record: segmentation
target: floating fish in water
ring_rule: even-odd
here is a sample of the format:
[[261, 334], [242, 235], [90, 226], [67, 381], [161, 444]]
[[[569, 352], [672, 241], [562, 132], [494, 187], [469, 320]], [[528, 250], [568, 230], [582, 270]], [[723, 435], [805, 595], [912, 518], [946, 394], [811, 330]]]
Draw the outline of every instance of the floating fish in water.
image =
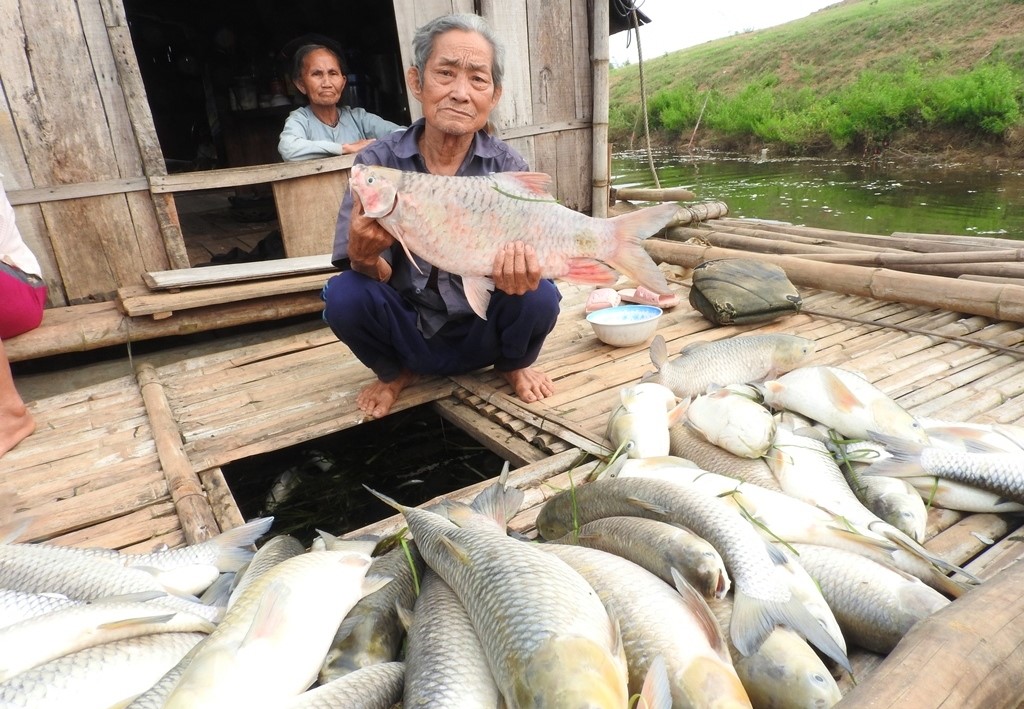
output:
[[577, 283], [612, 287], [618, 278], [614, 268], [659, 294], [672, 293], [665, 278], [640, 242], [665, 227], [678, 211], [678, 204], [666, 203], [608, 219], [596, 219], [564, 207], [550, 195], [551, 177], [538, 173], [496, 173], [482, 177], [453, 177], [401, 171], [385, 167], [354, 164], [349, 182], [368, 216], [376, 219], [401, 244], [414, 264], [422, 264], [412, 254], [441, 269], [461, 276], [465, 293], [474, 312], [484, 319], [494, 284], [490, 277], [497, 248], [518, 240], [533, 246], [544, 278], [559, 278]]
[[743, 655], [754, 653], [775, 625], [785, 625], [794, 629], [848, 670], [850, 666], [845, 652], [792, 592], [775, 567], [787, 559], [762, 539], [757, 531], [723, 501], [693, 486], [659, 480], [618, 478], [597, 480], [561, 493], [547, 500], [537, 517], [536, 528], [545, 539], [555, 539], [568, 533], [577, 525], [607, 516], [628, 515], [646, 517], [685, 525], [713, 545], [724, 559], [732, 580], [736, 605], [730, 632], [733, 642]]
[[687, 529], [660, 521], [638, 517], [606, 517], [582, 525], [579, 530], [550, 542], [581, 546], [597, 549], [623, 557], [653, 573], [667, 583], [674, 584], [673, 569], [682, 574], [686, 581], [706, 598], [721, 598], [729, 591], [731, 584], [723, 560], [713, 546]]
[[784, 334], [738, 336], [709, 342], [698, 342], [685, 346], [677, 358], [669, 359], [666, 342], [661, 335], [656, 335], [650, 347], [650, 357], [658, 372], [649, 376], [648, 380], [668, 386], [679, 398], [689, 398], [707, 392], [709, 387], [756, 382], [784, 373], [800, 365], [815, 351], [816, 343], [806, 338]]
[[935, 476], [972, 486], [994, 493], [1014, 502], [1024, 503], [1024, 458], [1021, 454], [999, 453], [974, 453], [951, 450], [904, 440], [891, 436], [877, 434], [873, 437], [884, 445], [892, 457], [873, 463], [864, 473], [898, 477]]
[[664, 657], [674, 706], [734, 708], [750, 707], [749, 699], [734, 670], [722, 632], [703, 598], [678, 575], [679, 587], [675, 590], [641, 567], [617, 556], [594, 549], [546, 544], [539, 547], [556, 555], [580, 573], [595, 590], [611, 614], [618, 619], [629, 666], [631, 695], [640, 692], [653, 659], [659, 656]]
[[907, 411], [883, 392], [858, 374], [836, 367], [801, 367], [763, 384], [764, 404], [774, 409], [784, 409], [802, 414], [835, 430], [848, 439], [870, 440], [869, 432], [873, 431], [926, 444], [929, 439], [920, 423]]
[[[485, 516], [464, 505], [452, 505], [447, 514], [458, 518], [460, 527], [436, 513], [404, 506], [381, 495], [380, 498], [403, 513], [423, 559], [455, 591], [475, 627], [493, 675], [509, 708], [572, 706], [619, 708], [627, 705], [627, 669], [619, 632], [594, 590], [564, 562], [530, 544], [507, 537], [502, 514], [494, 512], [489, 527], [478, 518]], [[507, 510], [505, 495], [523, 496], [521, 492], [507, 489], [498, 483], [484, 492], [494, 496], [494, 504], [476, 509]]]
[[844, 632], [851, 641], [871, 651], [882, 653], [889, 653], [915, 623], [949, 604], [949, 600], [917, 579], [854, 553], [832, 548], [805, 544], [796, 544], [792, 547], [797, 552], [800, 563], [818, 583], [825, 598], [835, 613]]
[[485, 657], [483, 648], [465, 608], [454, 592], [436, 573], [428, 569], [424, 576], [420, 594], [416, 600], [408, 628], [406, 654], [406, 676], [403, 701], [403, 707], [499, 707], [501, 696]]

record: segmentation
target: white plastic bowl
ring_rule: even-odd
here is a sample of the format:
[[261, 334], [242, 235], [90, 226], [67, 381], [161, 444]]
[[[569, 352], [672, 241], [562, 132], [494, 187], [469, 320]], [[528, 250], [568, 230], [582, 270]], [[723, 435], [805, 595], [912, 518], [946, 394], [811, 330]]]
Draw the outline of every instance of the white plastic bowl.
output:
[[586, 316], [596, 335], [601, 341], [612, 346], [625, 347], [642, 344], [652, 337], [657, 328], [658, 320], [663, 312], [659, 307], [648, 305], [623, 305], [594, 311]]

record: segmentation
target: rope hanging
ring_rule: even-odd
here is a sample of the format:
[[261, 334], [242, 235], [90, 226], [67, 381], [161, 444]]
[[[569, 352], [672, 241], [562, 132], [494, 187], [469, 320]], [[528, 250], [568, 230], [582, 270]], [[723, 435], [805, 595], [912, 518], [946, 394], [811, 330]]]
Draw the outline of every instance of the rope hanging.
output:
[[644, 122], [644, 132], [647, 160], [653, 179], [656, 188], [661, 189], [660, 181], [653, 160], [651, 143], [646, 89], [642, 49], [639, 31], [639, 23], [637, 15], [638, 8], [636, 4], [630, 0], [619, 0], [620, 6], [620, 11], [625, 10], [631, 21], [632, 26], [630, 30], [636, 37], [641, 105]]

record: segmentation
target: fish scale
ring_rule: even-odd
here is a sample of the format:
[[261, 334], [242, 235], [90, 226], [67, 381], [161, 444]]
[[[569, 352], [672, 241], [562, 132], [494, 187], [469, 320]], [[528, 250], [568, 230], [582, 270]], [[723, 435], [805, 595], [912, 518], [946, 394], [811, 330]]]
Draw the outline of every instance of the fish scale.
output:
[[494, 677], [509, 708], [550, 706], [625, 707], [627, 700], [625, 660], [612, 622], [592, 587], [562, 561], [498, 531], [477, 526], [459, 527], [437, 514], [388, 502], [402, 511], [424, 560], [456, 593], [475, 627]]

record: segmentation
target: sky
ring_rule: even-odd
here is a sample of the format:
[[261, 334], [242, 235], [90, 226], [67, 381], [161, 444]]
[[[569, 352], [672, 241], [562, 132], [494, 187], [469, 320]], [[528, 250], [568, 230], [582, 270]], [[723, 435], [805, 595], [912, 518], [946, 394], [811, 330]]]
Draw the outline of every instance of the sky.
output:
[[[839, 0], [713, 0], [709, 2], [694, 0], [635, 0], [636, 6], [651, 19], [651, 23], [640, 28], [640, 36], [644, 59], [656, 58], [666, 53], [751, 30], [766, 28], [804, 17], [817, 10], [837, 2]], [[619, 66], [628, 61], [635, 64], [637, 60], [636, 42], [632, 32], [621, 32], [610, 37], [610, 58], [612, 65]], [[626, 47], [627, 34], [632, 40]]]

